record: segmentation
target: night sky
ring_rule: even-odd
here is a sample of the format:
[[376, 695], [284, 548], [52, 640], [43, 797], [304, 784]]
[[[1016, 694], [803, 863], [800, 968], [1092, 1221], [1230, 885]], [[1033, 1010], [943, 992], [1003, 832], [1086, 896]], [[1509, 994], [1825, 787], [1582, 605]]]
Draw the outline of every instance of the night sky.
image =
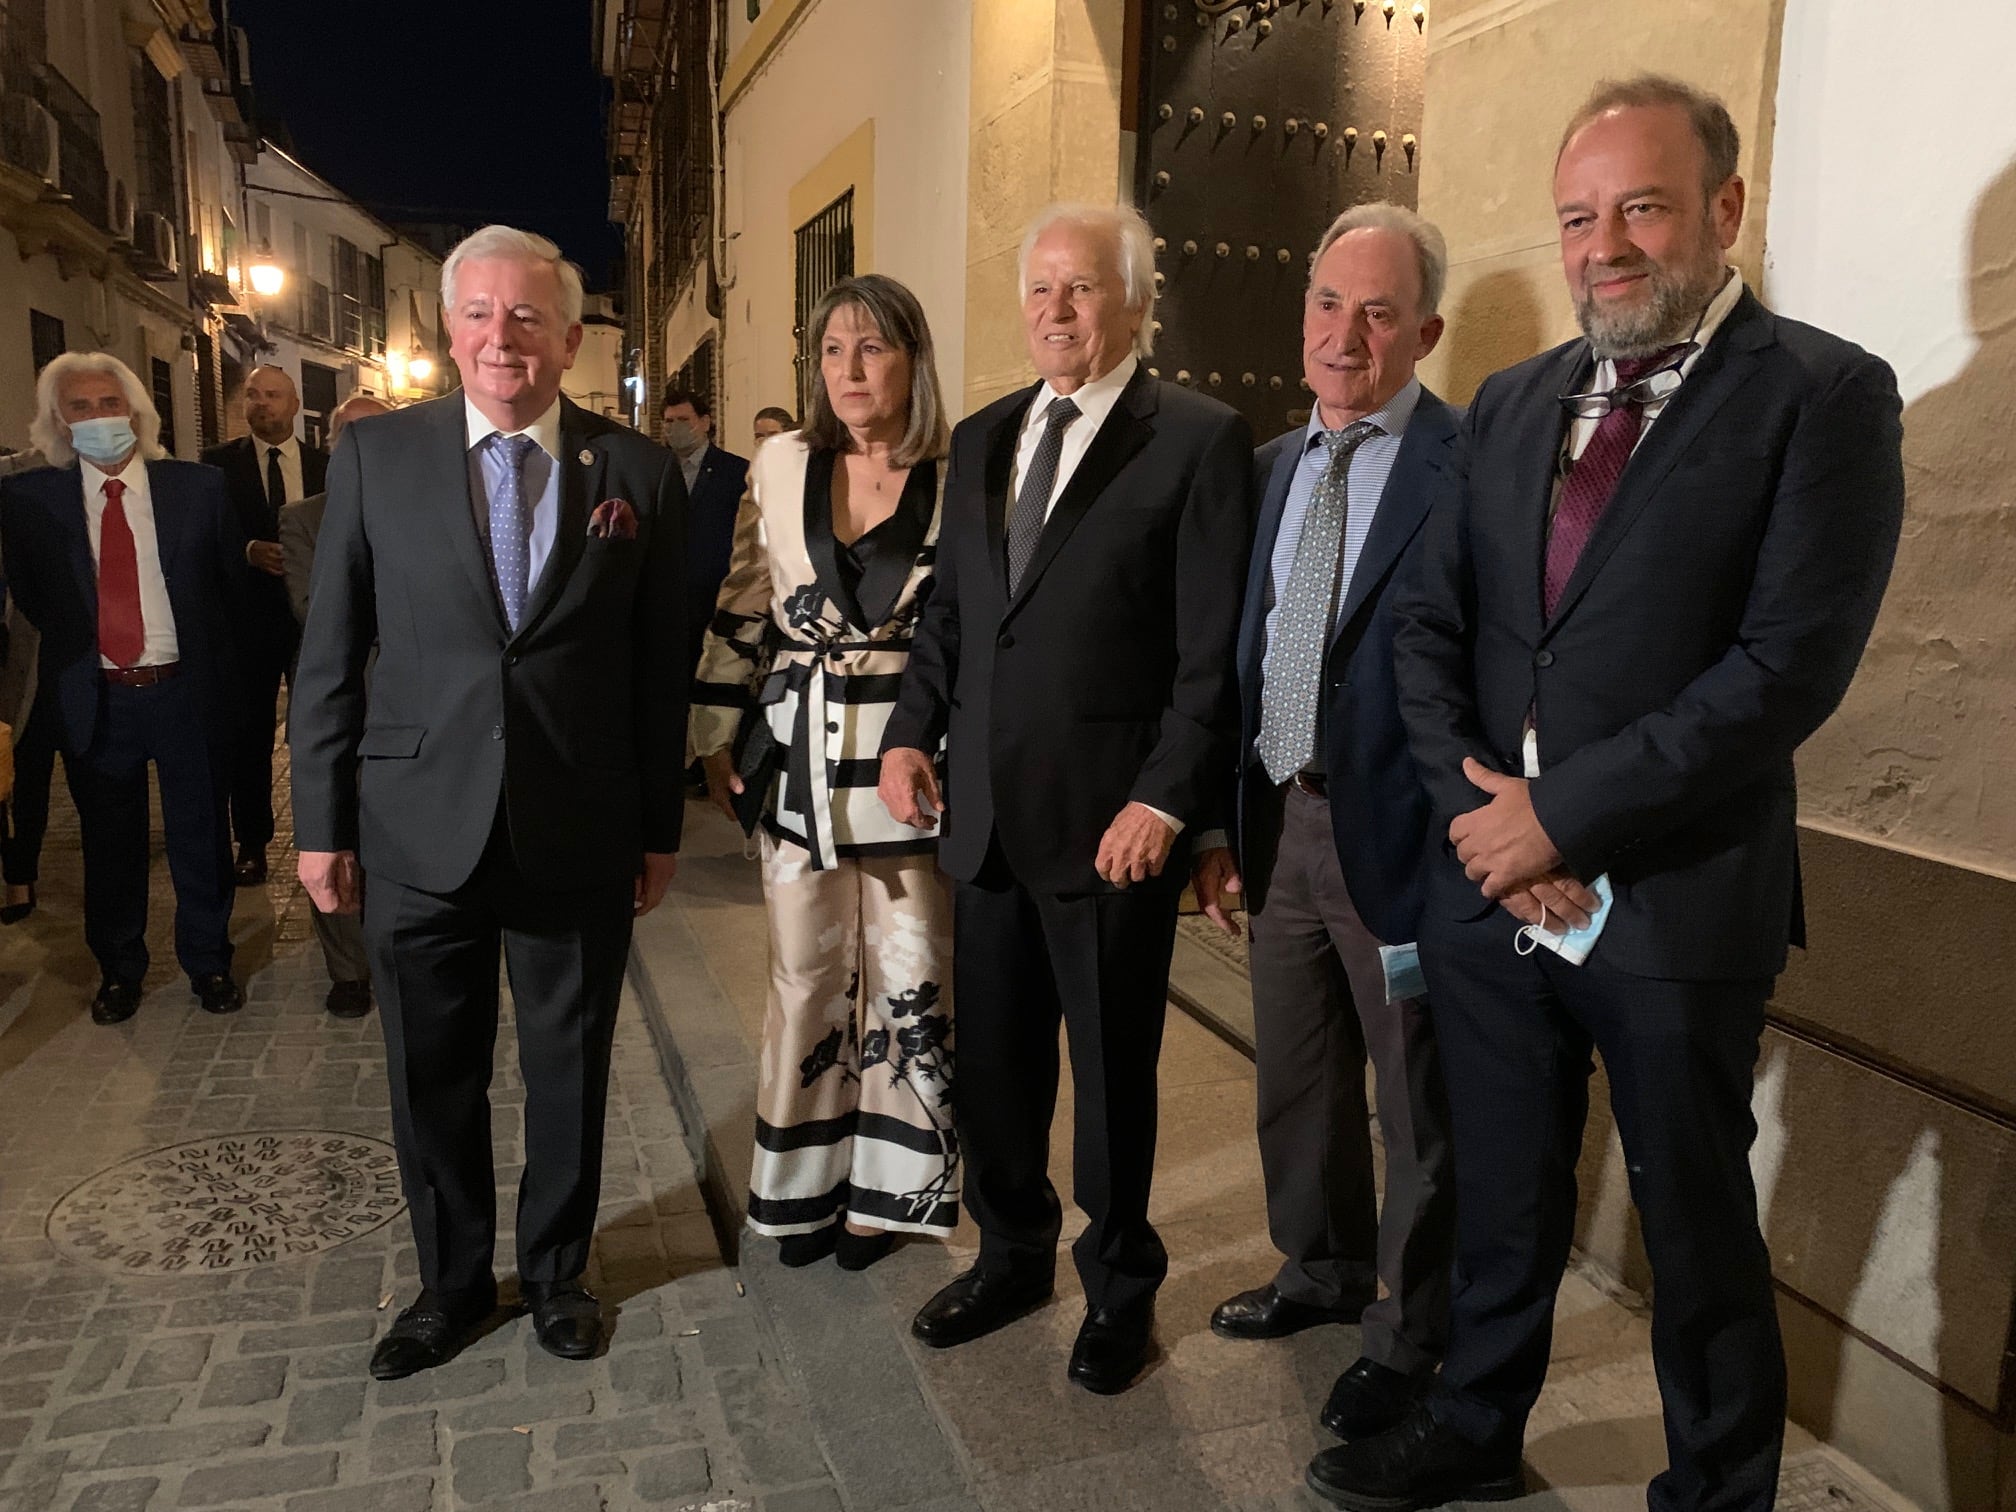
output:
[[586, 270], [590, 288], [613, 288], [623, 241], [606, 219], [608, 188], [603, 111], [605, 87], [592, 52], [592, 0], [348, 0], [333, 6], [299, 0], [230, 0], [230, 16], [250, 37], [254, 96], [267, 129], [282, 120], [303, 163], [385, 220], [436, 219], [478, 224], [498, 220], [546, 234]]

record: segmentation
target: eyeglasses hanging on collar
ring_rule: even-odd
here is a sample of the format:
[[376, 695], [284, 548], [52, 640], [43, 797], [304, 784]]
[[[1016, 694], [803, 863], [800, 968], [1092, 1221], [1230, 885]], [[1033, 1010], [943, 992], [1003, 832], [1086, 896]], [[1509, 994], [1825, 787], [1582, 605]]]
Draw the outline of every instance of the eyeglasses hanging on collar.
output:
[[1703, 345], [1698, 337], [1708, 309], [1704, 306], [1689, 336], [1666, 361], [1632, 381], [1610, 389], [1559, 395], [1558, 401], [1572, 417], [1601, 419], [1623, 404], [1645, 406], [1663, 402], [1679, 389], [1684, 379], [1683, 367]]

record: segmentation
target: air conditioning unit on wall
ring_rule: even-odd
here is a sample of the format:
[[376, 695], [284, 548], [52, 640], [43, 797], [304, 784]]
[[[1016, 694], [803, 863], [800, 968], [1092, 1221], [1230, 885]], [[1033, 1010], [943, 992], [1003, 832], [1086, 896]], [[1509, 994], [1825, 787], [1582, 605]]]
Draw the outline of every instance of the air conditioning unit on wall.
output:
[[178, 238], [174, 225], [166, 216], [150, 212], [137, 217], [134, 240], [137, 258], [148, 266], [147, 276], [174, 277], [179, 271]]
[[0, 94], [0, 140], [4, 140], [8, 158], [17, 160], [19, 166], [38, 176], [53, 188], [61, 189], [60, 135], [55, 117], [39, 102], [19, 93]]

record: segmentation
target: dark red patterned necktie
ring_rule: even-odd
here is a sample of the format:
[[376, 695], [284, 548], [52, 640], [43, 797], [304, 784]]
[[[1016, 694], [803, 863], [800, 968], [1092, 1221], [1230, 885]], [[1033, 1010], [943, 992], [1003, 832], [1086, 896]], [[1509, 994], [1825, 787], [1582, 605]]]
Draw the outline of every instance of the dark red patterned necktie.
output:
[[[1642, 430], [1643, 405], [1635, 400], [1618, 403], [1602, 418], [1579, 458], [1572, 465], [1562, 483], [1547, 543], [1543, 592], [1544, 618], [1551, 620], [1576, 565], [1616, 488]], [[1644, 357], [1616, 359], [1615, 388], [1622, 389], [1671, 362], [1687, 345], [1681, 344]]]
[[124, 669], [136, 665], [145, 651], [145, 633], [141, 605], [135, 539], [123, 509], [124, 482], [114, 477], [105, 481], [106, 506], [101, 520], [98, 591], [99, 603], [98, 634], [100, 654]]

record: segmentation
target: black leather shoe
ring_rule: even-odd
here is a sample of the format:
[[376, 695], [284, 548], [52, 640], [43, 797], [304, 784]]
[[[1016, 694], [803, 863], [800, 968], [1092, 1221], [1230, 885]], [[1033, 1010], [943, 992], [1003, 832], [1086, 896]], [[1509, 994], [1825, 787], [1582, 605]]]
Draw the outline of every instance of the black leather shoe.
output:
[[373, 1352], [368, 1366], [372, 1377], [382, 1381], [397, 1380], [440, 1365], [455, 1357], [477, 1327], [494, 1311], [494, 1300], [471, 1299], [457, 1304], [424, 1289], [415, 1303], [403, 1310]]
[[1362, 1357], [1337, 1378], [1319, 1419], [1324, 1429], [1347, 1441], [1372, 1437], [1398, 1427], [1424, 1388], [1424, 1381]]
[[521, 1282], [521, 1295], [531, 1313], [535, 1335], [541, 1347], [550, 1354], [571, 1361], [591, 1358], [600, 1348], [603, 1332], [601, 1304], [577, 1279], [554, 1283]]
[[1336, 1308], [1326, 1308], [1284, 1297], [1272, 1283], [1228, 1298], [1215, 1309], [1210, 1320], [1211, 1331], [1224, 1338], [1246, 1340], [1268, 1340], [1281, 1338], [1318, 1326], [1336, 1323], [1351, 1324], [1359, 1322], [1365, 1304]]
[[1153, 1313], [1152, 1301], [1125, 1308], [1089, 1307], [1073, 1348], [1067, 1372], [1070, 1381], [1096, 1394], [1111, 1395], [1127, 1390], [1147, 1363], [1151, 1349]]
[[10, 926], [23, 921], [33, 913], [37, 905], [36, 883], [27, 883], [26, 887], [28, 895], [24, 901], [17, 903], [7, 903], [0, 907], [0, 925]]
[[244, 1006], [244, 998], [241, 989], [227, 973], [217, 973], [191, 978], [191, 985], [204, 1011], [212, 1014], [223, 1015], [237, 1012]]
[[1050, 1274], [1020, 1275], [1004, 1271], [983, 1271], [976, 1266], [944, 1287], [919, 1310], [912, 1322], [912, 1334], [926, 1345], [937, 1348], [951, 1347], [975, 1340], [1029, 1314], [1046, 1303], [1052, 1297], [1055, 1285]]
[[369, 1014], [372, 1004], [369, 980], [333, 982], [325, 1001], [325, 1007], [332, 1016], [343, 1019], [358, 1019]]
[[836, 1261], [840, 1269], [853, 1272], [863, 1271], [890, 1253], [894, 1246], [896, 1236], [892, 1231], [880, 1230], [864, 1235], [843, 1228], [836, 1239]]
[[1479, 1448], [1436, 1420], [1426, 1403], [1417, 1403], [1396, 1428], [1373, 1437], [1347, 1443], [1318, 1454], [1307, 1468], [1306, 1484], [1327, 1501], [1355, 1512], [1415, 1512], [1452, 1502], [1505, 1501], [1524, 1495], [1524, 1477], [1517, 1450], [1507, 1453]]
[[118, 1024], [132, 1018], [140, 1004], [141, 990], [138, 984], [119, 982], [108, 978], [103, 981], [91, 1005], [92, 1022], [102, 1025]]
[[240, 850], [234, 869], [235, 884], [239, 887], [261, 886], [267, 881], [269, 873], [267, 859], [263, 848], [257, 849], [245, 848]]

